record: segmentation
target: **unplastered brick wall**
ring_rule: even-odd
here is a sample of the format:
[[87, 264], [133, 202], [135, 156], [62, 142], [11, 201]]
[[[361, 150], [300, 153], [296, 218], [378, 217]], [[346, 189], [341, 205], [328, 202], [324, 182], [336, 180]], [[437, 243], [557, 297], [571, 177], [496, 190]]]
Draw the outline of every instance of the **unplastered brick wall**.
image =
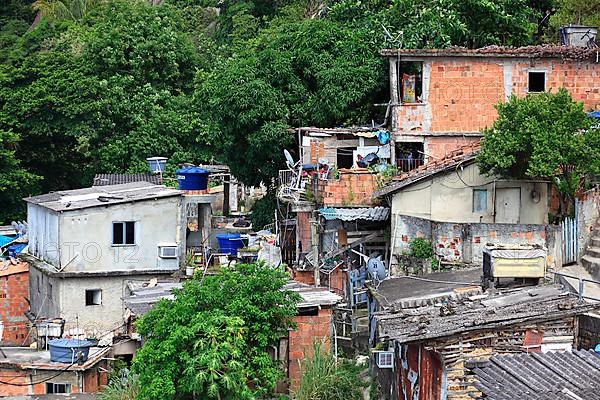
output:
[[394, 254], [408, 253], [411, 240], [419, 237], [423, 237], [430, 241], [437, 255], [447, 261], [454, 261], [478, 264], [482, 263], [483, 248], [487, 243], [508, 244], [538, 244], [548, 247], [548, 266], [553, 267], [560, 263], [554, 258], [558, 251], [559, 242], [555, 240], [557, 236], [557, 228], [553, 226], [526, 224], [498, 224], [476, 223], [450, 223], [440, 222], [409, 216], [398, 215], [393, 217], [393, 221], [398, 226], [391, 229], [395, 232], [394, 247]]
[[295, 330], [289, 332], [289, 368], [290, 390], [292, 391], [296, 389], [299, 383], [301, 376], [301, 362], [304, 356], [312, 357], [313, 342], [323, 342], [323, 351], [328, 352], [330, 348], [330, 327], [332, 315], [332, 308], [320, 308], [317, 315], [311, 316], [298, 316], [294, 317], [294, 321], [297, 326]]
[[361, 169], [339, 169], [340, 174], [339, 179], [330, 179], [326, 181], [323, 180], [319, 181], [317, 197], [322, 198], [322, 202], [324, 206], [329, 207], [361, 206], [369, 206], [373, 205], [373, 193], [377, 188], [377, 182], [374, 174], [363, 168]]
[[564, 61], [556, 58], [536, 59], [514, 59], [495, 57], [437, 57], [424, 59], [423, 80], [424, 102], [420, 104], [401, 104], [395, 107], [393, 132], [397, 134], [423, 134], [461, 132], [479, 132], [484, 128], [491, 125], [498, 116], [494, 104], [506, 99], [512, 92], [518, 96], [526, 96], [528, 89], [528, 76], [530, 71], [546, 73], [546, 91], [556, 92], [558, 88], [563, 87], [567, 89], [576, 101], [583, 102], [585, 110], [600, 110], [600, 64], [587, 61]]
[[20, 346], [31, 342], [28, 337], [28, 320], [25, 314], [29, 307], [27, 300], [30, 298], [29, 293], [29, 268], [27, 263], [21, 262], [16, 265], [11, 265], [6, 269], [0, 272], [0, 319], [4, 325], [4, 330], [2, 342], [7, 344], [18, 345]]
[[425, 153], [430, 157], [429, 161], [434, 162], [447, 156], [453, 151], [461, 147], [469, 145], [474, 145], [480, 142], [481, 137], [473, 136], [458, 137], [454, 136], [433, 136], [425, 138], [424, 145]]

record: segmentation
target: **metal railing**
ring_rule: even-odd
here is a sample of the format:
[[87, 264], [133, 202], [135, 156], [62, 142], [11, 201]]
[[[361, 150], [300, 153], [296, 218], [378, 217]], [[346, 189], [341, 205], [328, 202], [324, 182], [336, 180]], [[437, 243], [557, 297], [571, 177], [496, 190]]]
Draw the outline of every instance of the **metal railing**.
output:
[[[580, 301], [587, 300], [596, 301], [600, 302], [600, 281], [595, 280], [558, 272], [554, 273], [554, 279], [555, 283], [559, 283], [566, 287], [570, 292], [576, 294]], [[568, 280], [574, 281], [572, 283]]]
[[396, 163], [398, 170], [402, 172], [407, 172], [411, 170], [415, 169], [423, 165], [424, 165], [424, 159], [420, 158], [408, 158], [402, 157], [404, 158], [397, 158]]

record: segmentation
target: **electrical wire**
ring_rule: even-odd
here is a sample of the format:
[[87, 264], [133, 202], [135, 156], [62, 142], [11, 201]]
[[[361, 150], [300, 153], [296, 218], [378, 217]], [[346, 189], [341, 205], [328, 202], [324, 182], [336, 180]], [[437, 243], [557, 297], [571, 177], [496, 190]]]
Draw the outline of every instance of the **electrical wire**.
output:
[[[59, 371], [59, 372], [52, 376], [36, 382], [31, 382], [24, 384], [15, 383], [11, 383], [11, 381], [0, 381], [0, 384], [3, 384], [11, 386], [26, 387], [32, 386], [46, 382], [47, 382], [57, 377], [66, 372], [70, 368], [75, 364], [73, 363], [72, 363], [62, 370]], [[24, 376], [19, 376], [13, 379], [21, 378]]]

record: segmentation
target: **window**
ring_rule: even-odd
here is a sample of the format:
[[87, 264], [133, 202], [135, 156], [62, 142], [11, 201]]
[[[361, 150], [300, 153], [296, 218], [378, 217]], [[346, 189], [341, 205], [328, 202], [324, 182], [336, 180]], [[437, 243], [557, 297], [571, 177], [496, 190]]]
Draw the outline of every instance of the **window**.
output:
[[356, 147], [341, 147], [337, 149], [337, 168], [352, 168], [354, 160], [353, 159], [353, 153], [356, 149]]
[[407, 172], [417, 168], [424, 164], [424, 143], [406, 142], [396, 142], [396, 164], [399, 170], [403, 172]]
[[135, 244], [135, 222], [131, 221], [125, 222], [113, 222], [113, 245], [131, 245]]
[[56, 383], [46, 382], [46, 394], [67, 394], [71, 393], [71, 385], [67, 383]]
[[400, 93], [400, 98], [402, 103], [419, 103], [423, 102], [423, 62], [401, 62], [398, 69], [399, 73], [399, 77], [398, 81], [401, 82]]
[[528, 92], [533, 93], [539, 93], [545, 91], [545, 72], [528, 72]]
[[102, 290], [98, 289], [93, 289], [89, 290], [86, 290], [85, 293], [86, 306], [101, 305], [102, 303]]
[[487, 210], [487, 190], [485, 189], [473, 189], [473, 212], [486, 212]]

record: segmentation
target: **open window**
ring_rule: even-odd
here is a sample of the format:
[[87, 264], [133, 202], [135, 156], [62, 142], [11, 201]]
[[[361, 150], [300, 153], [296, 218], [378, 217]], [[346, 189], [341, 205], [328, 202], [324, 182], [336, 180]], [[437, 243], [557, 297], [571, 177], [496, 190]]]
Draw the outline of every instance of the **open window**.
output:
[[102, 290], [100, 289], [90, 289], [85, 291], [85, 296], [86, 306], [101, 305], [102, 303]]
[[353, 159], [353, 153], [356, 149], [356, 147], [341, 147], [337, 149], [337, 168], [352, 168], [354, 160]]
[[113, 245], [135, 245], [135, 222], [131, 221], [125, 221], [123, 222], [113, 222]]
[[407, 172], [416, 168], [424, 164], [424, 143], [401, 142], [396, 144], [396, 164], [399, 171]]
[[423, 103], [423, 62], [417, 61], [411, 62], [399, 62], [399, 82], [401, 82], [400, 93], [400, 98], [402, 103]]
[[530, 71], [528, 74], [528, 93], [538, 93], [545, 92], [546, 88], [545, 86], [546, 76], [545, 72], [534, 71]]

